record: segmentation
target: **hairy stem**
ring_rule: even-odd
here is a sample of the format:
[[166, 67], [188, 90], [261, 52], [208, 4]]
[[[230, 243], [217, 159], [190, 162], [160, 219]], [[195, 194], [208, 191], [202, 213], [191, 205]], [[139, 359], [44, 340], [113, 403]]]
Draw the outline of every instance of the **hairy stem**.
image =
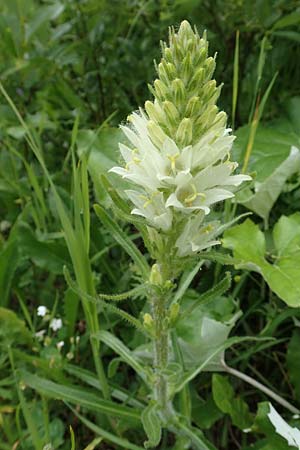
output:
[[156, 374], [154, 388], [154, 397], [160, 408], [161, 413], [164, 420], [168, 420], [172, 414], [171, 402], [169, 401], [168, 382], [166, 371], [169, 360], [169, 338], [170, 340], [168, 321], [168, 293], [165, 288], [165, 284], [169, 278], [168, 264], [157, 264], [152, 267], [155, 268], [153, 279], [151, 281], [153, 288], [151, 291], [151, 305], [153, 321], [153, 328], [154, 336], [153, 340], [154, 354], [154, 369]]
[[166, 411], [168, 402], [167, 382], [165, 374], [163, 373], [168, 364], [168, 345], [169, 335], [166, 323], [166, 308], [164, 296], [155, 295], [152, 299], [152, 310], [153, 314], [155, 335], [154, 342], [154, 366], [157, 373], [157, 378], [155, 386], [155, 397], [163, 411]]

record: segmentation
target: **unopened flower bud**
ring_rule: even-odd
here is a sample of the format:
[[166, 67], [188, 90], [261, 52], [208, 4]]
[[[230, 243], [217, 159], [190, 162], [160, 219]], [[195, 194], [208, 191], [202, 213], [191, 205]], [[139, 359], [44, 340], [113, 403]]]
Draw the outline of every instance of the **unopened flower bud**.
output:
[[173, 57], [171, 49], [168, 47], [167, 46], [164, 50], [164, 55], [165, 59], [169, 62], [172, 62], [173, 61]]
[[161, 101], [165, 100], [168, 93], [168, 89], [167, 87], [161, 80], [157, 79], [154, 82], [154, 86], [155, 92], [157, 99]]
[[219, 127], [225, 127], [227, 120], [227, 115], [224, 111], [220, 111], [216, 116], [215, 121], [214, 119], [213, 126], [219, 125], [217, 126]]
[[177, 109], [173, 103], [169, 101], [165, 101], [163, 104], [163, 109], [172, 127], [173, 126], [177, 124], [179, 118], [179, 114]]
[[201, 42], [203, 46], [198, 52], [194, 61], [192, 62], [196, 65], [202, 65], [206, 59], [207, 57], [207, 42], [202, 39], [199, 41]]
[[152, 316], [148, 313], [145, 313], [143, 317], [143, 322], [144, 326], [148, 327], [153, 325], [153, 320]]
[[216, 88], [216, 81], [214, 80], [210, 80], [212, 81], [208, 81], [203, 87], [204, 95], [204, 100], [207, 101], [215, 94]]
[[164, 122], [166, 118], [164, 113], [162, 109], [156, 101], [156, 104], [150, 101], [146, 101], [145, 104], [145, 108], [148, 115], [150, 119], [156, 122]]
[[192, 78], [188, 86], [189, 90], [192, 91], [196, 90], [199, 91], [203, 84], [205, 77], [205, 69], [201, 67], [201, 68], [198, 69]]
[[191, 117], [197, 115], [197, 112], [198, 114], [202, 104], [202, 103], [199, 98], [200, 97], [195, 96], [193, 97], [191, 97], [187, 105], [185, 113], [186, 116]]
[[194, 38], [189, 38], [186, 47], [186, 52], [190, 52], [192, 54], [194, 53], [196, 49], [196, 45], [195, 40]]
[[175, 322], [177, 318], [179, 313], [180, 307], [179, 303], [173, 303], [170, 308], [169, 313], [169, 317], [170, 323], [172, 326]]
[[216, 58], [210, 57], [206, 59], [204, 64], [205, 72], [205, 78], [207, 81], [210, 80], [214, 72], [216, 64], [215, 59]]
[[162, 276], [159, 265], [157, 264], [153, 264], [151, 270], [150, 276], [149, 278], [150, 284], [152, 284], [158, 286], [162, 285], [163, 281]]
[[215, 91], [207, 101], [208, 104], [215, 104], [217, 101], [220, 95], [222, 87], [223, 87], [223, 84], [219, 85], [215, 90]]
[[187, 53], [182, 63], [182, 73], [183, 79], [187, 82], [191, 77], [193, 73], [193, 66], [190, 53]]
[[153, 120], [149, 120], [147, 127], [150, 137], [155, 146], [161, 147], [167, 137], [165, 133], [163, 131], [160, 126], [156, 124]]
[[162, 61], [158, 66], [158, 73], [161, 80], [167, 85], [175, 78], [176, 78], [176, 71], [175, 66], [171, 63], [164, 60], [162, 60]]
[[191, 26], [187, 20], [183, 20], [181, 23], [181, 24], [178, 31], [178, 35], [182, 40], [186, 39], [187, 40], [194, 37], [194, 34], [192, 29]]
[[185, 118], [180, 122], [176, 135], [176, 139], [178, 143], [182, 146], [186, 146], [191, 144], [192, 143], [193, 131], [193, 127], [192, 120], [189, 118]]
[[184, 56], [184, 52], [180, 45], [179, 41], [178, 36], [174, 36], [174, 37], [172, 41], [172, 45], [171, 50], [172, 48], [175, 60], [180, 61], [182, 61], [182, 59]]
[[196, 127], [199, 125], [200, 126], [202, 130], [209, 128], [214, 122], [216, 116], [218, 112], [218, 109], [216, 105], [212, 105], [207, 108], [206, 109], [203, 114], [200, 115], [195, 123]]
[[184, 84], [182, 80], [178, 78], [176, 78], [176, 79], [172, 81], [172, 90], [174, 93], [175, 101], [177, 105], [181, 105], [184, 102], [185, 98], [185, 88]]

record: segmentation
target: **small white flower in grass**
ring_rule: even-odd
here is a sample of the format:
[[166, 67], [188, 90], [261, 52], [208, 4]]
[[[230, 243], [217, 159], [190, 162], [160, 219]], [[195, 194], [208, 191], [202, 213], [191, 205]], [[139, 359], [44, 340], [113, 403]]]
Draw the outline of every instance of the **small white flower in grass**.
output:
[[56, 331], [62, 328], [62, 320], [59, 318], [53, 318], [50, 323], [50, 328], [54, 331]]
[[63, 342], [65, 341], [59, 341], [56, 345], [56, 347], [59, 349], [57, 350], [61, 350], [65, 343]]
[[35, 336], [40, 340], [42, 339], [46, 332], [46, 330], [44, 329], [41, 330], [35, 333]]
[[46, 306], [40, 305], [39, 307], [38, 305], [37, 311], [37, 315], [41, 317], [43, 317], [47, 314], [47, 310], [48, 311]]

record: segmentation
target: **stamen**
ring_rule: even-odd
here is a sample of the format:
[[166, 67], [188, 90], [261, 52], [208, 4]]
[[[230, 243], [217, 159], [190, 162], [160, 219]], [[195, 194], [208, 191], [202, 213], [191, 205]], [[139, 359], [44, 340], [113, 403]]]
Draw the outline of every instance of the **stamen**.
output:
[[206, 198], [206, 195], [203, 193], [199, 192], [198, 193], [194, 184], [191, 184], [191, 187], [193, 191], [193, 193], [188, 196], [184, 199], [184, 203], [189, 207], [191, 207], [193, 202], [198, 198], [196, 197], [200, 197], [204, 199]]
[[170, 160], [171, 164], [171, 169], [174, 173], [176, 170], [176, 161], [180, 155], [181, 154], [177, 152], [175, 155], [173, 155], [167, 154], [167, 158]]

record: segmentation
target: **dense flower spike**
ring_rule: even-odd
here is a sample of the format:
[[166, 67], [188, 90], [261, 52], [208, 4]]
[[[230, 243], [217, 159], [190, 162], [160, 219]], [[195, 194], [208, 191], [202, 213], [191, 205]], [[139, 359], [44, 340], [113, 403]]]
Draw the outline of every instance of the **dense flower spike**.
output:
[[162, 231], [178, 230], [175, 244], [178, 249], [178, 256], [185, 256], [219, 243], [213, 238], [217, 235], [218, 223], [203, 223], [213, 204], [234, 196], [232, 188], [251, 178], [246, 175], [232, 175], [238, 164], [230, 161], [230, 152], [234, 138], [226, 127], [227, 116], [225, 112], [218, 110], [216, 103], [221, 89], [212, 78], [215, 67], [215, 57], [208, 57], [208, 44], [205, 33], [201, 39], [197, 31], [193, 31], [188, 22], [183, 21], [177, 34], [172, 27], [170, 31], [169, 46], [162, 44], [163, 57], [157, 67], [158, 77], [150, 88], [155, 100], [145, 102], [145, 107], [129, 116], [127, 125], [121, 127], [129, 142], [128, 146], [120, 144], [120, 151], [125, 163], [125, 167], [114, 167], [111, 171], [120, 175], [137, 186], [137, 190], [127, 190], [126, 194], [135, 206], [131, 213], [145, 217], [150, 226]]

